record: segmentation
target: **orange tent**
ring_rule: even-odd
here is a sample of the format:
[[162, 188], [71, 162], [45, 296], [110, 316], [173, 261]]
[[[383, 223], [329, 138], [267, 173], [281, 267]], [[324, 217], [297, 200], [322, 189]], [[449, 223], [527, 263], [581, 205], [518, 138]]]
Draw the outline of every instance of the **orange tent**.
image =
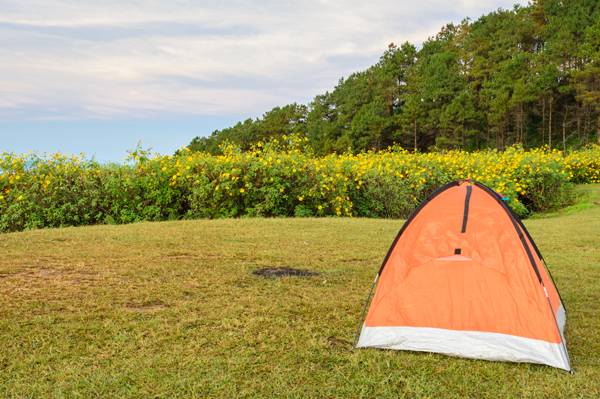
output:
[[404, 224], [388, 252], [374, 282], [379, 282], [356, 347], [367, 347], [432, 352], [455, 356], [500, 361], [540, 363], [571, 371], [570, 363], [563, 334], [566, 318], [565, 308], [551, 277], [542, 264], [542, 256], [521, 221], [497, 192], [478, 182], [466, 180], [452, 182], [436, 190], [421, 203]]

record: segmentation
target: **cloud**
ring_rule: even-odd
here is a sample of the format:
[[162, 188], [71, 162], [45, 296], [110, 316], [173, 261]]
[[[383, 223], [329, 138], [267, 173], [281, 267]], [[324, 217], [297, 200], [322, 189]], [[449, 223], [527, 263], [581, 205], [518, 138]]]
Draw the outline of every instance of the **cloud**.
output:
[[468, 16], [474, 19], [499, 7], [512, 7], [512, 2], [423, 0], [402, 2], [383, 0], [373, 2], [316, 0], [293, 2], [269, 1], [81, 1], [53, 0], [16, 2], [8, 0], [0, 4], [0, 120], [23, 120], [58, 119], [71, 120], [135, 118], [151, 118], [163, 116], [218, 115], [240, 115], [257, 116], [274, 106], [295, 102], [306, 103], [316, 95], [333, 88], [339, 78], [372, 65], [391, 42], [400, 43], [407, 41], [418, 44], [435, 34], [448, 22], [458, 22]]
[[192, 23], [182, 23], [174, 21], [157, 21], [151, 22], [134, 23], [126, 26], [104, 25], [60, 26], [49, 26], [0, 22], [0, 30], [17, 32], [21, 34], [29, 34], [36, 37], [54, 39], [64, 39], [72, 41], [91, 41], [108, 42], [136, 38], [146, 38], [156, 36], [159, 31], [161, 36], [166, 37], [213, 36], [225, 35], [250, 36], [260, 32], [255, 28], [250, 26], [234, 26], [226, 28], [200, 26]]

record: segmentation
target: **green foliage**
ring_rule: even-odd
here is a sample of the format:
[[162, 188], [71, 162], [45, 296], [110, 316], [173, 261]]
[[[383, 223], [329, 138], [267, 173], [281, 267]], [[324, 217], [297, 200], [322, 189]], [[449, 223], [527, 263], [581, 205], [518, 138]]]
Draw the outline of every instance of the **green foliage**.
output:
[[1, 153], [0, 162], [0, 232], [51, 227], [124, 223], [192, 218], [265, 217], [292, 216], [344, 216], [404, 218], [431, 192], [448, 181], [472, 177], [510, 197], [509, 204], [522, 216], [537, 211], [547, 211], [569, 203], [568, 188], [570, 182], [587, 183], [600, 181], [600, 147], [594, 146], [571, 152], [565, 159], [559, 151], [548, 152], [544, 149], [525, 151], [520, 147], [512, 147], [503, 152], [492, 150], [470, 153], [462, 151], [410, 153], [396, 146], [380, 152], [369, 151], [354, 155], [350, 153], [320, 157], [314, 155], [306, 138], [282, 135], [282, 141], [275, 139], [265, 143], [260, 142], [245, 152], [234, 144], [225, 143], [221, 148], [223, 155], [217, 156], [185, 150], [178, 156], [151, 156], [139, 146], [126, 158], [132, 163], [118, 164], [100, 164], [82, 157], [57, 154], [41, 156], [35, 152], [19, 156], [12, 153]]
[[277, 107], [267, 112], [260, 118], [255, 121], [248, 119], [243, 122], [238, 122], [235, 126], [213, 132], [211, 136], [207, 137], [197, 137], [186, 147], [193, 151], [207, 152], [214, 155], [222, 155], [221, 147], [226, 141], [236, 145], [241, 149], [245, 151], [250, 149], [253, 143], [261, 141], [265, 141], [273, 138], [282, 140], [283, 136], [302, 135], [306, 134], [306, 128], [305, 119], [307, 115], [307, 107], [303, 105], [298, 105], [295, 103], [282, 107], [284, 108]]
[[234, 143], [246, 152], [253, 143], [272, 137], [281, 139], [282, 135], [298, 134], [306, 138], [317, 155], [350, 152], [357, 153], [368, 150], [381, 151], [394, 144], [424, 152], [434, 148], [472, 150], [495, 148], [502, 150], [513, 145], [534, 148], [547, 145], [551, 148], [579, 148], [595, 141], [600, 145], [600, 9], [593, 0], [537, 0], [525, 7], [517, 6], [510, 10], [497, 10], [472, 21], [467, 18], [459, 25], [447, 24], [436, 36], [425, 41], [419, 50], [408, 42], [399, 47], [392, 43], [374, 66], [339, 80], [332, 92], [316, 96], [308, 106], [294, 104], [275, 108], [254, 121], [249, 119], [232, 127], [216, 131], [209, 137], [196, 137], [188, 146], [191, 150], [220, 154], [219, 146], [226, 141]]

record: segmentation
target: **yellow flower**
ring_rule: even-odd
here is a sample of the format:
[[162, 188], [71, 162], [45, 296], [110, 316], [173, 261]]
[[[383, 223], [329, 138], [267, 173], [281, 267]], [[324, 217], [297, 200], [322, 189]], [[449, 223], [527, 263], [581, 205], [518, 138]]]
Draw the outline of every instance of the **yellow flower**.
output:
[[242, 188], [241, 190], [240, 188], [240, 193], [244, 193], [245, 190]]
[[219, 185], [217, 185], [215, 189], [215, 190], [219, 190]]
[[21, 200], [23, 197], [21, 194], [18, 198], [18, 200]]
[[1, 200], [5, 197], [2, 196], [0, 196], [0, 200]]
[[319, 205], [318, 208], [320, 211], [322, 208], [322, 206]]
[[137, 160], [140, 158], [137, 154], [135, 157], [136, 161]]
[[299, 197], [299, 201], [302, 201], [303, 199], [303, 197]]

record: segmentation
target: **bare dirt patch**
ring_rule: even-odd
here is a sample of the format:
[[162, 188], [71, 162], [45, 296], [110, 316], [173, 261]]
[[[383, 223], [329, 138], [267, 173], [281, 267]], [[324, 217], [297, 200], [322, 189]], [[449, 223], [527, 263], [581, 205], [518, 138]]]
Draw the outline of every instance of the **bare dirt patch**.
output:
[[0, 278], [5, 278], [18, 277], [24, 278], [47, 277], [57, 277], [66, 274], [66, 272], [58, 270], [52, 269], [42, 269], [38, 270], [30, 270], [17, 273], [1, 275]]
[[154, 257], [154, 259], [163, 260], [213, 260], [223, 258], [224, 256], [216, 254], [210, 253], [201, 253], [197, 254], [183, 253], [177, 253], [171, 254], [162, 255]]
[[266, 268], [258, 270], [252, 272], [253, 274], [265, 277], [272, 277], [295, 276], [314, 276], [318, 275], [318, 273], [305, 270], [294, 269], [286, 267], [280, 267], [276, 268]]
[[333, 337], [330, 337], [326, 340], [334, 347], [348, 347], [352, 344], [351, 343], [345, 340]]
[[56, 277], [68, 274], [67, 272], [53, 269], [41, 269], [33, 273], [34, 275], [46, 277]]
[[54, 269], [39, 269], [35, 270], [27, 270], [17, 273], [8, 274], [0, 275], [0, 278], [23, 278], [27, 279], [44, 278], [55, 278], [66, 277], [75, 281], [80, 281], [93, 279], [97, 275], [89, 273], [79, 273], [71, 271], [66, 271]]
[[187, 254], [178, 254], [176, 255], [167, 255], [163, 256], [163, 258], [170, 259], [193, 259], [197, 257], [195, 255]]
[[167, 305], [158, 303], [159, 304], [138, 305], [134, 305], [130, 304], [125, 306], [126, 309], [131, 311], [142, 312], [147, 312], [166, 308], [166, 306]]
[[195, 260], [200, 258], [196, 255], [194, 254], [184, 253], [178, 253], [174, 254], [171, 254], [163, 255], [156, 257], [155, 258], [155, 259], [162, 260]]

